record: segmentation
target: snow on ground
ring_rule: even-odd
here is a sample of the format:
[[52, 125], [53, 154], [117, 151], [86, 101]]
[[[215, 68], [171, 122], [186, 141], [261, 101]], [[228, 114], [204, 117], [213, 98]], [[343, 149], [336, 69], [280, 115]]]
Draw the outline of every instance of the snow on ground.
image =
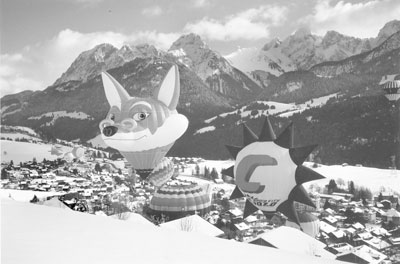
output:
[[[241, 118], [256, 118], [261, 116], [272, 115], [277, 115], [281, 117], [289, 117], [296, 113], [300, 113], [308, 109], [323, 106], [330, 99], [338, 96], [338, 93], [334, 93], [332, 94], [312, 99], [301, 104], [296, 104], [292, 103], [290, 104], [282, 103], [271, 101], [256, 101], [255, 103], [269, 106], [269, 109], [262, 109], [263, 107], [260, 107], [261, 109], [249, 110], [244, 110], [250, 105], [246, 105], [238, 109], [228, 112], [223, 113], [205, 120], [204, 119], [204, 123], [210, 124], [218, 118], [224, 118], [230, 115], [239, 113]], [[193, 134], [197, 134], [212, 131], [210, 128], [213, 126], [208, 126], [202, 128], [198, 130]], [[294, 83], [287, 89], [298, 89], [298, 84]], [[257, 111], [256, 115], [253, 111]]]
[[[382, 185], [387, 190], [391, 189], [394, 191], [400, 192], [400, 170], [394, 170], [365, 167], [352, 166], [332, 165], [331, 166], [321, 165], [317, 168], [312, 168], [313, 163], [306, 162], [304, 165], [316, 171], [327, 178], [310, 182], [303, 184], [307, 187], [312, 184], [321, 186], [322, 187], [328, 184], [330, 179], [335, 179], [342, 178], [346, 183], [349, 181], [353, 181], [355, 185], [369, 188], [373, 192], [379, 192]], [[215, 168], [220, 176], [222, 170], [234, 165], [234, 160], [205, 160], [198, 163], [200, 170], [200, 174], [204, 173], [204, 167], [206, 166], [210, 169]], [[195, 170], [195, 164], [189, 164], [189, 165], [184, 172], [180, 172], [180, 177], [198, 182], [200, 184], [211, 183], [209, 181], [193, 177], [192, 174]], [[234, 186], [230, 184], [217, 184], [213, 183], [212, 186], [217, 186], [222, 189], [226, 189], [226, 191], [233, 190]]]
[[306, 103], [296, 105], [297, 109], [295, 109], [291, 111], [284, 113], [278, 115], [281, 117], [289, 117], [296, 113], [300, 113], [306, 110], [307, 109], [318, 107], [320, 107], [326, 104], [327, 101], [331, 98], [338, 96], [338, 93], [333, 93], [335, 94], [332, 94], [316, 98], [310, 100], [305, 102]]
[[17, 139], [25, 139], [30, 140], [43, 141], [39, 138], [28, 135], [20, 133], [1, 133], [1, 137], [8, 138], [10, 138], [14, 140]]
[[57, 111], [55, 112], [50, 112], [42, 114], [43, 115], [29, 117], [28, 119], [34, 119], [36, 120], [41, 119], [45, 117], [51, 117], [52, 119], [44, 124], [45, 126], [49, 126], [54, 125], [55, 122], [58, 118], [67, 117], [75, 119], [80, 119], [84, 120], [88, 119], [90, 120], [94, 118], [82, 112], [75, 112], [77, 111], [71, 112], [61, 111]]
[[102, 138], [100, 134], [95, 137], [87, 141], [87, 142], [92, 144], [93, 147], [99, 147], [106, 148], [108, 147]]
[[3, 118], [9, 115], [11, 115], [21, 111], [20, 107], [19, 109], [15, 109], [15, 110], [4, 113], [1, 114], [2, 119]]
[[[232, 192], [235, 187], [234, 185], [227, 183], [222, 183], [218, 184], [208, 180], [202, 179], [192, 175], [195, 170], [196, 164], [188, 164], [188, 168], [185, 168], [184, 172], [179, 172], [179, 178], [185, 180], [193, 181], [197, 183], [202, 186], [210, 185], [211, 189], [217, 188], [222, 189], [227, 193]], [[208, 167], [211, 171], [214, 167], [218, 173], [219, 177], [221, 177], [221, 170], [229, 167], [235, 164], [233, 160], [205, 160], [198, 163], [200, 170], [200, 174], [204, 174], [204, 167]]]
[[202, 134], [203, 133], [212, 131], [216, 129], [215, 126], [206, 126], [208, 127], [204, 127], [198, 130], [194, 133], [194, 135], [198, 134]]
[[[52, 160], [58, 157], [51, 155], [50, 151], [52, 146], [51, 144], [37, 144], [25, 142], [20, 142], [4, 140], [0, 140], [1, 152], [1, 162], [8, 162], [12, 159], [15, 164], [22, 162], [31, 161], [35, 157], [39, 161], [43, 160], [44, 158]], [[64, 146], [63, 147], [66, 153], [72, 150], [72, 148]]]
[[257, 48], [239, 48], [238, 50], [224, 57], [235, 67], [246, 73], [250, 76], [252, 71], [258, 70], [262, 70], [270, 73], [276, 76], [278, 76], [285, 72], [291, 71], [295, 70], [293, 63], [287, 56], [282, 53], [280, 49], [272, 48], [268, 50], [261, 50]]
[[216, 263], [257, 263], [264, 260], [270, 263], [341, 263], [334, 261], [298, 254], [294, 254], [276, 249], [205, 236], [184, 232], [180, 232], [133, 223], [129, 221], [118, 221], [108, 217], [104, 217], [68, 210], [2, 199], [1, 212], [2, 216], [1, 227], [2, 231], [1, 262], [9, 264], [19, 263], [62, 264], [94, 263], [99, 264], [108, 263], [207, 263], [211, 264]]
[[312, 168], [312, 163], [305, 163], [305, 165], [311, 168], [322, 175], [326, 177], [326, 179], [319, 180], [311, 182], [305, 184], [305, 186], [309, 186], [310, 184], [314, 184], [318, 185], [322, 187], [329, 183], [329, 180], [332, 179], [336, 180], [339, 178], [343, 179], [346, 183], [346, 185], [348, 181], [353, 181], [355, 185], [361, 186], [369, 188], [373, 192], [379, 192], [382, 185], [387, 191], [390, 190], [400, 192], [400, 170], [396, 170], [382, 169], [366, 167], [349, 166], [335, 165], [328, 166], [322, 165], [317, 168]]
[[36, 195], [39, 200], [44, 200], [48, 197], [53, 196], [57, 196], [65, 194], [66, 193], [60, 192], [43, 192], [41, 191], [23, 190], [5, 189], [1, 189], [0, 191], [0, 195], [1, 199], [10, 199], [15, 201], [24, 202], [29, 202]]
[[[271, 101], [256, 101], [255, 103], [259, 104], [264, 105], [269, 105], [269, 109], [256, 110], [258, 111], [258, 115], [270, 115], [275, 115], [280, 113], [289, 111], [294, 110], [298, 110], [298, 107], [294, 104], [288, 104]], [[250, 116], [253, 110], [245, 110], [248, 106], [247, 104], [239, 109], [236, 109], [232, 111], [223, 113], [213, 117], [205, 120], [206, 121], [203, 122], [208, 124], [212, 122], [219, 117], [226, 118], [228, 115], [235, 114], [239, 111], [241, 118], [246, 118]]]
[[7, 131], [7, 129], [14, 130], [18, 132], [24, 132], [32, 136], [34, 136], [38, 137], [38, 135], [32, 128], [21, 126], [12, 126], [2, 125], [1, 127], [5, 128]]

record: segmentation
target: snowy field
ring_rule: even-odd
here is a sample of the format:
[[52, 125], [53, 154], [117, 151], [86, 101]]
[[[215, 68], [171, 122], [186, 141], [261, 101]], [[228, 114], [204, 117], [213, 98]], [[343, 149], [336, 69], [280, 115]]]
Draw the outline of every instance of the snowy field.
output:
[[60, 192], [44, 192], [40, 191], [24, 190], [4, 189], [1, 189], [0, 191], [0, 195], [1, 199], [10, 199], [15, 201], [24, 202], [29, 202], [36, 195], [39, 200], [44, 200], [48, 197], [58, 195], [62, 195], [66, 193]]
[[[369, 188], [373, 192], [379, 192], [382, 185], [387, 191], [391, 190], [395, 191], [400, 192], [400, 170], [379, 169], [375, 168], [366, 167], [348, 166], [336, 165], [328, 166], [322, 165], [317, 168], [312, 168], [314, 170], [326, 177], [326, 179], [319, 180], [310, 182], [303, 185], [308, 186], [311, 184], [316, 184], [322, 186], [328, 184], [330, 179], [336, 180], [340, 178], [344, 180], [347, 184], [348, 181], [353, 181], [355, 185]], [[305, 165], [311, 168], [312, 165], [312, 163], [306, 163]]]
[[42, 141], [41, 139], [36, 137], [20, 133], [1, 133], [1, 137], [8, 138], [10, 138], [14, 140], [17, 139], [24, 139], [22, 138], [29, 140]]
[[[361, 186], [369, 188], [373, 193], [379, 192], [382, 186], [384, 187], [386, 191], [392, 190], [395, 191], [400, 192], [400, 170], [379, 169], [375, 168], [365, 167], [349, 166], [335, 165], [329, 166], [321, 165], [317, 168], [312, 168], [313, 163], [305, 163], [304, 165], [316, 171], [327, 178], [326, 179], [318, 180], [303, 184], [306, 188], [312, 184], [317, 185], [322, 187], [328, 184], [330, 179], [336, 180], [340, 178], [344, 180], [347, 185], [347, 181], [353, 181], [356, 186]], [[204, 167], [207, 166], [210, 170], [215, 167], [219, 175], [222, 169], [225, 169], [235, 164], [233, 160], [206, 160], [199, 163], [200, 170], [200, 174], [204, 173]], [[186, 168], [184, 172], [180, 172], [180, 175], [196, 179], [192, 177], [192, 172], [195, 171], [195, 164], [189, 164], [188, 168]], [[198, 179], [199, 183], [206, 180]], [[218, 183], [218, 187], [224, 187], [219, 184]]]
[[[37, 144], [25, 142], [19, 142], [3, 140], [0, 140], [1, 150], [1, 162], [8, 162], [13, 159], [14, 164], [16, 163], [30, 161], [35, 157], [38, 161], [42, 161], [44, 158], [52, 160], [58, 158], [54, 155], [51, 155], [50, 151], [52, 146], [51, 144]], [[66, 153], [73, 149], [70, 147], [62, 146]]]
[[122, 263], [198, 263], [226, 263], [235, 264], [267, 262], [272, 263], [341, 263], [335, 261], [281, 251], [276, 249], [205, 236], [197, 234], [158, 228], [128, 221], [120, 221], [107, 217], [102, 217], [74, 211], [1, 199], [1, 215], [2, 213], [1, 231], [1, 263], [11, 264], [28, 263], [52, 264], [56, 263], [63, 264], [94, 263], [99, 264]]

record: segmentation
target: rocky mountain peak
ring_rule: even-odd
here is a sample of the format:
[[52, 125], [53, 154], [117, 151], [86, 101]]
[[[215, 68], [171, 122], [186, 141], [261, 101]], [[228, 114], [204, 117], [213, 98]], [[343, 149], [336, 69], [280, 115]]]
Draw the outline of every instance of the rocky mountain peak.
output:
[[118, 49], [111, 45], [112, 44], [104, 43], [98, 45], [91, 49], [83, 52], [79, 55], [71, 65], [53, 85], [57, 85], [67, 81], [78, 80], [85, 81], [94, 74], [96, 74], [101, 71], [105, 69], [106, 62]]
[[205, 42], [203, 41], [199, 35], [192, 33], [184, 35], [183, 35], [177, 40], [173, 43], [169, 50], [169, 51], [183, 49], [183, 50], [202, 49], [209, 49], [209, 48]]
[[379, 46], [381, 44], [389, 37], [400, 30], [400, 20], [394, 20], [385, 24], [383, 28], [379, 31], [378, 35], [375, 40], [375, 46]]
[[281, 45], [282, 41], [278, 38], [273, 38], [272, 40], [263, 46], [262, 50], [267, 51], [274, 48], [278, 48]]
[[293, 37], [297, 39], [301, 39], [311, 35], [311, 32], [309, 27], [300, 27], [300, 28], [296, 30], [292, 36]]

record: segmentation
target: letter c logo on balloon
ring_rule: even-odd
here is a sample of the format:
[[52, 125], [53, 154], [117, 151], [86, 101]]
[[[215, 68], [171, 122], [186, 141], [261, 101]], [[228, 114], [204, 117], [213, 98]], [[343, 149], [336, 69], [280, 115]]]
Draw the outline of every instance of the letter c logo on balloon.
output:
[[259, 193], [263, 192], [266, 186], [261, 184], [260, 182], [250, 182], [250, 178], [257, 167], [262, 166], [275, 166], [279, 164], [276, 159], [268, 155], [263, 155], [249, 155], [245, 157], [238, 163], [236, 173], [236, 184], [240, 187], [242, 191], [249, 193]]

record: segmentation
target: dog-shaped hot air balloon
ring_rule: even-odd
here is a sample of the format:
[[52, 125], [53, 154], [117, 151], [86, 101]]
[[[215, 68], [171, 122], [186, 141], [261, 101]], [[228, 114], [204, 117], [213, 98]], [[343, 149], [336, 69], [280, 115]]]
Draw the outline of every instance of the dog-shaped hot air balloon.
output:
[[180, 90], [179, 73], [178, 68], [175, 64], [168, 72], [159, 88], [155, 90], [152, 97], [146, 98], [131, 97], [121, 85], [109, 74], [105, 72], [101, 73], [106, 97], [110, 106], [110, 109], [105, 120], [101, 121], [99, 125], [104, 142], [109, 146], [118, 150], [131, 164], [142, 179], [146, 179], [153, 170], [160, 162], [178, 138], [182, 136], [188, 127], [188, 119], [183, 115], [179, 114], [176, 110], [179, 98]]

